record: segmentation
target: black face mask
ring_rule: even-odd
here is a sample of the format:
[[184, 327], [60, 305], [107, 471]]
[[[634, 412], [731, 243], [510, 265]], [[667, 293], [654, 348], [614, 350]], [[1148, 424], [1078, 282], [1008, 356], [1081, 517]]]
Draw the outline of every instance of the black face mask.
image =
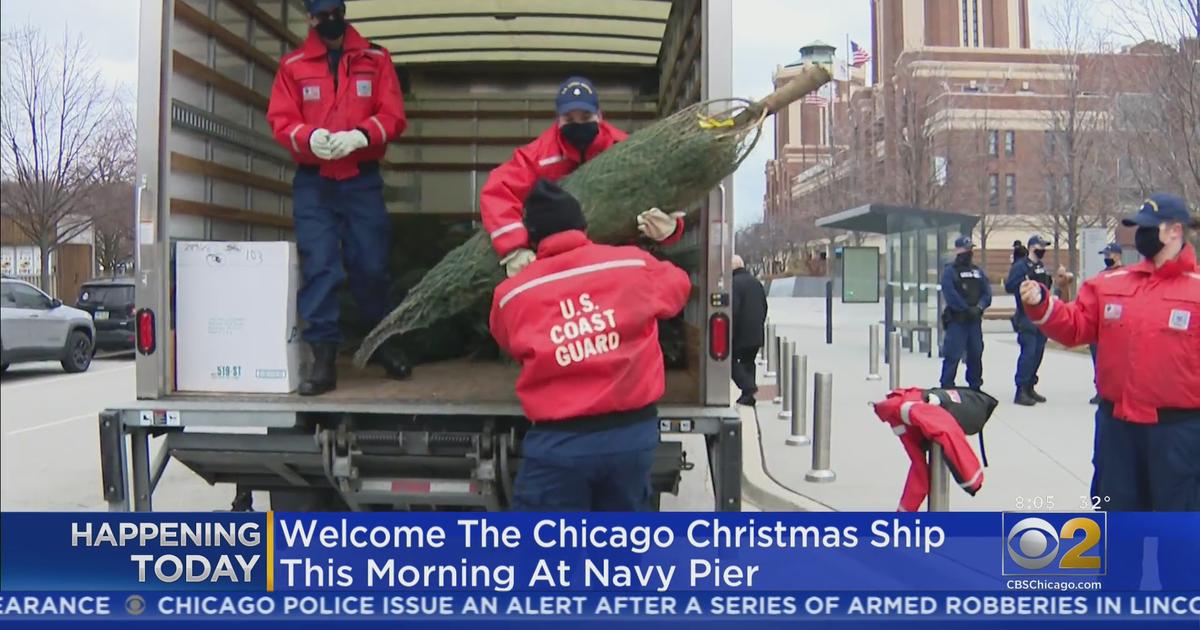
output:
[[1143, 256], [1148, 259], [1152, 259], [1166, 246], [1159, 237], [1159, 228], [1156, 226], [1144, 227], [1137, 228], [1135, 235], [1135, 243], [1137, 251]]
[[327, 40], [336, 40], [340, 38], [345, 34], [347, 27], [347, 23], [344, 16], [334, 14], [321, 17], [317, 25], [314, 27], [319, 36]]
[[1038, 248], [1032, 252], [1039, 261], [1043, 259], [1046, 253], [1046, 249], [1042, 249]]
[[956, 262], [958, 265], [965, 266], [972, 264], [973, 258], [973, 252], [963, 252], [956, 255]]
[[579, 150], [581, 159], [599, 133], [599, 123], [594, 121], [593, 122], [577, 123], [569, 123], [565, 124], [560, 128], [560, 132], [565, 141]]
[[1111, 268], [1115, 266], [1117, 262], [1116, 260], [1108, 258], [1107, 257], [1104, 261], [1104, 263], [1106, 268]]

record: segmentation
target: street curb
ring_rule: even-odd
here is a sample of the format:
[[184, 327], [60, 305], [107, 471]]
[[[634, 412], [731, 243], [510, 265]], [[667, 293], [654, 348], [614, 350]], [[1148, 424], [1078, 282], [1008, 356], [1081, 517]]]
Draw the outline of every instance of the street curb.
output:
[[830, 508], [809, 498], [794, 492], [770, 478], [765, 469], [756, 411], [754, 407], [737, 405], [742, 428], [742, 492], [744, 500], [765, 511], [800, 511], [829, 512]]

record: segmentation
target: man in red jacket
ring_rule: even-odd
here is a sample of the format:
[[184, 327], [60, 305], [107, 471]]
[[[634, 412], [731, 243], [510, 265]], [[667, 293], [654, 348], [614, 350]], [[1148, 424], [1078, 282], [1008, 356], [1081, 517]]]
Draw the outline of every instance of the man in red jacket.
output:
[[1188, 229], [1198, 227], [1183, 199], [1172, 195], [1154, 195], [1124, 224], [1137, 227], [1135, 242], [1144, 261], [1091, 279], [1082, 286], [1075, 302], [1067, 303], [1049, 295], [1045, 287], [1034, 281], [1024, 281], [1019, 290], [1028, 315], [1048, 336], [1068, 346], [1096, 343], [1097, 379], [1101, 401], [1097, 411], [1098, 431], [1096, 462], [1098, 508], [1114, 511], [1200, 511], [1200, 280], [1194, 248], [1187, 244]]
[[[557, 122], [530, 143], [517, 149], [510, 160], [493, 170], [481, 191], [480, 207], [485, 230], [489, 233], [493, 247], [508, 277], [513, 277], [535, 258], [522, 218], [523, 202], [537, 180], [542, 179], [556, 181], [572, 173], [582, 164], [627, 138], [627, 134], [603, 119], [595, 86], [585, 77], [570, 77], [560, 85], [556, 99]], [[672, 216], [656, 208], [651, 208], [637, 216], [637, 225], [643, 235], [664, 245], [671, 245], [683, 235], [683, 219], [679, 216]]]
[[[298, 388], [301, 395], [317, 395], [336, 388], [336, 358], [340, 341], [338, 289], [346, 279], [360, 310], [360, 325], [371, 328], [388, 313], [390, 222], [383, 198], [379, 161], [384, 157], [388, 143], [404, 132], [406, 121], [399, 83], [388, 50], [366, 41], [346, 20], [343, 0], [305, 0], [312, 28], [301, 48], [283, 57], [272, 90], [267, 116], [277, 141], [290, 151], [298, 166], [293, 182], [293, 214], [297, 244], [301, 259], [302, 282], [298, 297], [298, 315], [308, 324], [301, 335], [313, 350], [314, 366]], [[412, 373], [408, 361], [396, 346], [381, 348], [373, 358], [393, 377], [403, 378]]]
[[543, 179], [535, 185], [525, 204], [524, 224], [538, 257], [522, 273], [501, 283], [495, 292], [490, 319], [491, 332], [500, 346], [522, 365], [515, 389], [528, 419], [533, 423], [523, 442], [523, 459], [516, 483], [513, 509], [528, 511], [638, 511], [646, 508], [653, 455], [659, 441], [656, 403], [665, 391], [664, 362], [658, 339], [657, 320], [675, 316], [685, 308], [692, 287], [687, 272], [632, 246], [616, 247], [591, 243], [585, 234], [586, 222], [577, 201], [556, 185]]

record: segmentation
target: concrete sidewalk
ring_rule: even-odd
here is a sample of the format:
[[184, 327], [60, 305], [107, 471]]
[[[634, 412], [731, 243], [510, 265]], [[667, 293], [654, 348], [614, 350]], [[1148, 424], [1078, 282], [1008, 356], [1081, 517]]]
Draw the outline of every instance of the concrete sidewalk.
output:
[[[779, 406], [771, 403], [775, 379], [766, 379], [759, 370], [760, 399], [756, 415], [764, 469], [773, 481], [830, 509], [871, 511], [896, 509], [910, 462], [892, 431], [876, 417], [867, 403], [882, 399], [887, 392], [888, 366], [881, 361], [881, 381], [868, 381], [868, 326], [881, 320], [882, 304], [855, 305], [835, 303], [834, 345], [824, 344], [824, 299], [803, 298], [771, 298], [770, 321], [776, 324], [780, 335], [797, 342], [797, 354], [808, 354], [808, 433], [812, 435], [812, 377], [818, 371], [833, 373], [833, 415], [831, 459], [837, 481], [821, 484], [806, 482], [803, 475], [811, 468], [812, 446], [785, 446], [791, 422], [778, 418]], [[1012, 405], [1014, 369], [1019, 349], [1007, 322], [985, 328], [984, 390], [1002, 401], [984, 432], [989, 463], [982, 490], [973, 498], [952, 484], [950, 500], [952, 510], [1006, 510], [1029, 509], [1082, 510], [1086, 505], [1091, 472], [1094, 408], [1086, 402], [1093, 394], [1091, 361], [1087, 354], [1047, 349], [1038, 389], [1050, 402], [1030, 408]], [[938, 382], [942, 360], [905, 350], [901, 357], [901, 386], [934, 387]], [[964, 367], [960, 366], [959, 385], [965, 385]], [[978, 452], [978, 440], [972, 436], [967, 439]], [[997, 303], [1012, 299], [1008, 296], [997, 296]]]

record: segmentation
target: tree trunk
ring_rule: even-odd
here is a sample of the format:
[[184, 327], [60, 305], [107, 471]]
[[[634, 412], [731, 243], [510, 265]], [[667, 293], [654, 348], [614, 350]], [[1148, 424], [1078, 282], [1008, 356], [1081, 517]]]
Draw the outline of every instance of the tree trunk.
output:
[[49, 245], [40, 242], [39, 246], [41, 259], [40, 262], [40, 288], [46, 293], [52, 296], [56, 293], [51, 288], [51, 270], [50, 257], [51, 249]]
[[1073, 214], [1069, 219], [1067, 227], [1068, 253], [1068, 261], [1067, 270], [1072, 273], [1077, 273], [1078, 248], [1076, 243], [1079, 226], [1079, 218], [1078, 214]]

